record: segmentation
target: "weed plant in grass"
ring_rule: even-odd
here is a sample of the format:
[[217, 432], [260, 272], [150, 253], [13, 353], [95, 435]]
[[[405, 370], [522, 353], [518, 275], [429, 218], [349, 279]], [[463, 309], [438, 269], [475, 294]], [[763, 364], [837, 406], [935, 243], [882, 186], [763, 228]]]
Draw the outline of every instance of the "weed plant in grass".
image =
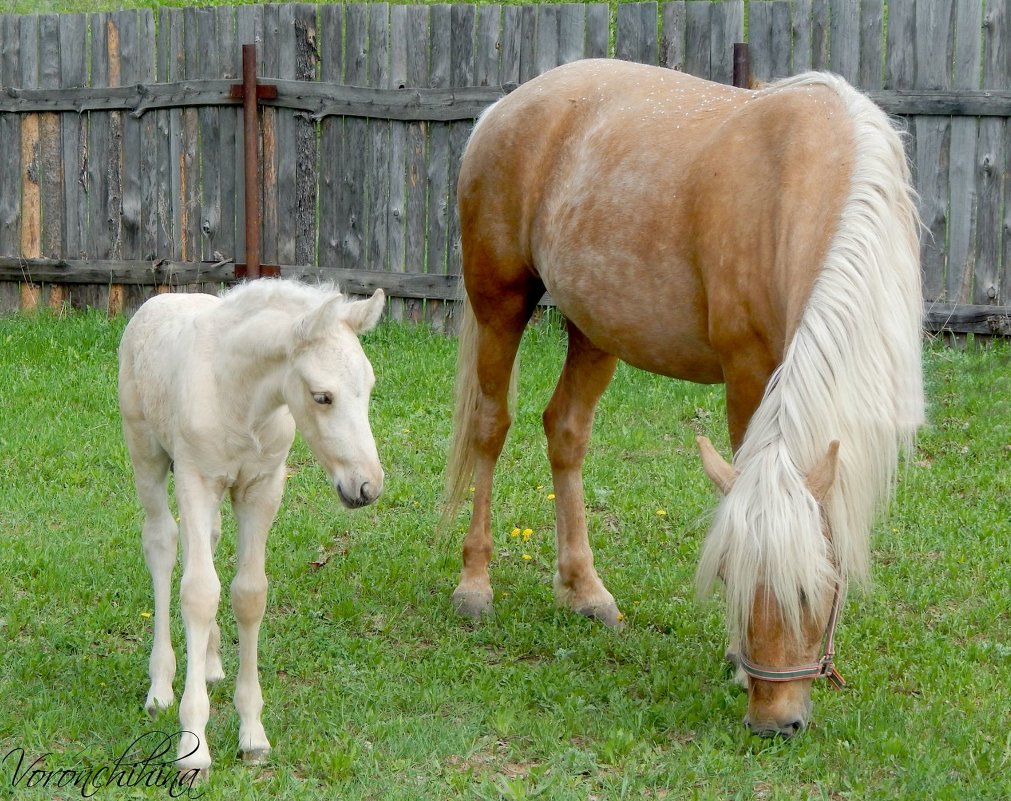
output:
[[[873, 586], [852, 594], [838, 633], [839, 666], [850, 685], [841, 693], [817, 686], [814, 726], [792, 742], [755, 739], [740, 724], [746, 701], [721, 663], [725, 637], [719, 603], [694, 599], [693, 571], [714, 497], [698, 463], [693, 437], [706, 432], [727, 452], [721, 389], [670, 381], [621, 366], [600, 406], [586, 470], [589, 527], [599, 569], [627, 615], [628, 627], [618, 634], [554, 607], [551, 589], [554, 550], [551, 483], [539, 421], [564, 357], [564, 336], [551, 319], [529, 329], [522, 348], [517, 418], [499, 466], [494, 509], [496, 614], [475, 625], [450, 611], [465, 515], [447, 536], [434, 534], [451, 418], [455, 341], [421, 329], [386, 323], [363, 340], [378, 375], [371, 421], [389, 479], [377, 505], [351, 513], [341, 507], [301, 440], [295, 441], [286, 496], [268, 545], [269, 600], [261, 638], [260, 667], [273, 752], [269, 763], [253, 768], [237, 761], [237, 720], [230, 703], [236, 666], [235, 630], [226, 601], [220, 612], [227, 679], [211, 691], [215, 765], [203, 798], [366, 799], [1006, 799], [1011, 797], [1011, 641], [1008, 637], [1011, 351], [1006, 345], [960, 352], [930, 345], [925, 351], [931, 422], [901, 476], [892, 513], [876, 530]], [[124, 322], [91, 314], [0, 318], [0, 759], [19, 748], [52, 770], [111, 764], [140, 735], [177, 726], [176, 709], [151, 721], [142, 710], [151, 637], [151, 589], [140, 546], [140, 519], [116, 408], [116, 347]], [[77, 798], [79, 792], [15, 786], [15, 757], [0, 762], [0, 797]], [[224, 587], [234, 573], [234, 525], [228, 516], [217, 563]], [[97, 798], [165, 798], [166, 790], [105, 787]], [[176, 609], [173, 631], [182, 678], [182, 629]]]

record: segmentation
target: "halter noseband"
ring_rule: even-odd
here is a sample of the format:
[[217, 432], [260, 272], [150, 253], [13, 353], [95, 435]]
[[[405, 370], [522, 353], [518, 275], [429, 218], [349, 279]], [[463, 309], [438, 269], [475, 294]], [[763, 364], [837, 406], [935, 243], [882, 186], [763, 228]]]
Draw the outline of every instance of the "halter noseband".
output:
[[846, 683], [834, 665], [834, 635], [839, 613], [840, 587], [837, 582], [823, 642], [823, 654], [818, 662], [791, 668], [772, 668], [758, 665], [750, 661], [742, 654], [739, 658], [739, 664], [746, 674], [756, 679], [772, 682], [786, 682], [809, 678], [814, 679], [823, 677], [829, 680], [836, 689], [841, 690]]

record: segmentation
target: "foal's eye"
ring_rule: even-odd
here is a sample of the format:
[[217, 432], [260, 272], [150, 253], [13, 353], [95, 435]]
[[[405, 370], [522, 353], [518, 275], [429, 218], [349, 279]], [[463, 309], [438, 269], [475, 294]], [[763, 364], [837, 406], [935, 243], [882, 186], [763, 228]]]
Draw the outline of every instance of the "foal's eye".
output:
[[317, 404], [324, 405], [332, 405], [333, 399], [332, 394], [328, 392], [317, 392], [312, 394], [314, 400]]

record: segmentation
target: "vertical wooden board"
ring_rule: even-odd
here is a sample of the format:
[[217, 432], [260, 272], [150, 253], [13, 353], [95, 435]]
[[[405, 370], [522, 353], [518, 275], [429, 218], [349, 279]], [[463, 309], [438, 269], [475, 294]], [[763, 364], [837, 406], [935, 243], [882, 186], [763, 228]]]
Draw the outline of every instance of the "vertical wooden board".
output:
[[[369, 166], [368, 245], [365, 269], [388, 270], [388, 258], [391, 124], [388, 120], [370, 119], [368, 123], [369, 129]], [[390, 47], [389, 26], [389, 5], [385, 3], [369, 3], [369, 32], [367, 85], [374, 88], [390, 88], [389, 60]]]
[[610, 15], [608, 5], [595, 3], [586, 6], [586, 58], [607, 58], [610, 51]]
[[796, 74], [812, 69], [812, 48], [813, 42], [812, 19], [812, 0], [794, 0], [791, 9], [791, 24], [794, 36], [791, 65], [792, 74]]
[[884, 0], [861, 0], [860, 21], [860, 46], [859, 67], [856, 80], [858, 87], [867, 90], [881, 88], [884, 68], [883, 57]]
[[[408, 124], [406, 163], [406, 217], [405, 234], [406, 268], [409, 273], [426, 273], [426, 238], [428, 225], [427, 184], [427, 143], [430, 126], [424, 122]], [[406, 80], [409, 87], [426, 87], [429, 82], [429, 57], [431, 37], [429, 24], [430, 12], [427, 6], [407, 6]], [[404, 305], [404, 316], [417, 323], [424, 319], [424, 303], [416, 299], [407, 299]]]
[[[207, 261], [216, 260], [213, 253], [220, 252], [217, 241], [222, 222], [221, 204], [222, 200], [221, 174], [222, 152], [220, 112], [217, 107], [207, 106], [196, 109], [199, 148], [197, 154], [198, 182], [197, 211], [194, 215], [198, 224], [198, 247], [193, 247], [192, 260]], [[187, 77], [191, 79], [208, 79], [221, 77], [221, 59], [225, 56], [218, 38], [216, 9], [198, 7], [186, 20], [188, 41], [196, 41], [198, 57], [188, 56]]]
[[560, 37], [559, 48], [559, 63], [563, 64], [572, 62], [585, 57], [586, 51], [586, 6], [579, 4], [565, 4], [560, 7], [559, 33]]
[[[970, 302], [974, 295], [976, 219], [976, 157], [979, 122], [978, 118], [961, 116], [953, 118], [951, 125], [951, 156], [949, 162], [950, 206], [949, 219], [946, 288], [949, 298], [958, 302]], [[982, 7], [980, 3], [958, 3], [955, 24], [953, 85], [955, 89], [976, 90], [980, 88], [982, 46]]]
[[916, 0], [889, 0], [886, 33], [886, 45], [884, 63], [884, 89], [906, 89], [914, 87], [916, 76]]
[[851, 83], [856, 83], [859, 71], [860, 45], [860, 3], [852, 2], [834, 4], [830, 20], [830, 55], [829, 68]]
[[[977, 225], [976, 250], [976, 280], [973, 303], [1011, 305], [1011, 213], [1011, 144], [1008, 140], [1009, 124], [1007, 118], [980, 118], [980, 131], [976, 159]], [[1007, 0], [989, 0], [983, 22], [983, 88], [1011, 87], [1011, 55], [1008, 51], [1008, 41], [1011, 37], [1011, 2]]]
[[[456, 87], [465, 87], [474, 84], [475, 64], [475, 52], [474, 48], [476, 17], [474, 5], [458, 5], [453, 7], [452, 29], [451, 86]], [[462, 267], [459, 218], [456, 202], [457, 181], [460, 161], [474, 124], [470, 120], [451, 123], [450, 130], [449, 211], [448, 215], [449, 231], [447, 273], [460, 274]], [[447, 304], [446, 311], [452, 312], [453, 304]]]
[[558, 5], [542, 5], [537, 8], [534, 60], [535, 75], [540, 75], [559, 64], [559, 33], [560, 17]]
[[658, 5], [654, 2], [619, 3], [617, 11], [616, 57], [625, 60], [654, 65], [658, 63]]
[[[450, 206], [450, 124], [434, 123], [430, 127], [429, 150], [426, 179], [428, 200], [427, 263], [427, 273], [444, 274], [447, 269], [449, 254], [449, 220], [453, 212]], [[452, 63], [452, 7], [447, 5], [436, 5], [431, 8], [431, 41], [429, 85], [435, 88], [446, 88], [450, 86]], [[441, 330], [445, 323], [445, 311], [442, 302], [435, 300], [426, 303], [426, 320], [435, 328]]]
[[[340, 201], [339, 223], [342, 227], [341, 247], [343, 254], [343, 267], [353, 269], [366, 269], [368, 207], [366, 163], [369, 143], [367, 120], [349, 117], [344, 122], [344, 175]], [[345, 7], [345, 84], [364, 87], [367, 77], [367, 48], [368, 24], [367, 5], [350, 4]]]
[[[264, 107], [261, 111], [261, 145], [262, 151], [260, 183], [262, 216], [261, 221], [261, 263], [270, 265], [279, 263], [279, 236], [288, 234], [280, 230], [282, 184], [279, 174], [279, 139], [285, 129], [291, 110]], [[262, 45], [257, 48], [259, 66], [257, 73], [265, 79], [279, 78], [280, 62], [285, 40], [281, 28], [281, 11], [285, 6], [265, 5], [263, 11]], [[278, 120], [283, 115], [286, 119]]]
[[831, 0], [813, 0], [811, 10], [811, 69], [822, 70], [830, 69], [831, 63], [830, 56], [831, 40], [831, 15], [832, 7]]
[[[160, 205], [162, 213], [161, 239], [162, 251], [158, 257], [174, 260], [183, 260], [186, 234], [184, 229], [183, 174], [183, 113], [181, 109], [172, 109], [164, 113], [159, 111], [159, 125], [164, 133], [166, 144], [165, 153], [159, 153], [159, 175], [160, 195], [166, 202]], [[183, 35], [183, 10], [162, 7], [159, 13], [159, 81], [170, 82], [182, 80], [185, 75], [185, 55]]]
[[749, 6], [748, 31], [749, 56], [751, 72], [755, 79], [762, 81], [770, 81], [773, 77], [773, 17], [771, 0], [752, 0]]
[[[21, 192], [21, 209], [19, 254], [26, 258], [36, 258], [41, 256], [41, 174], [39, 114], [29, 113], [22, 116], [20, 147], [20, 159], [22, 167], [20, 176]], [[29, 89], [37, 88], [39, 61], [38, 17], [23, 16], [19, 29], [20, 42], [19, 53], [22, 87]]]
[[706, 0], [687, 0], [686, 7], [686, 36], [685, 71], [697, 77], [709, 79], [711, 74], [710, 63], [711, 51], [710, 20], [710, 11], [712, 4]]
[[[0, 247], [0, 255], [15, 256], [19, 253], [20, 209], [20, 179], [21, 167], [20, 158], [21, 120], [19, 115], [12, 113], [0, 113], [0, 139], [5, 155], [0, 161]], [[13, 15], [1, 15], [0, 20], [0, 83], [6, 86], [21, 86], [21, 81], [19, 53], [20, 45], [19, 25], [20, 17]]]
[[712, 4], [711, 11], [710, 76], [712, 80], [727, 84], [732, 84], [733, 74], [733, 43], [744, 41], [744, 0], [723, 0], [723, 2]]
[[[87, 195], [83, 192], [81, 154], [86, 141], [86, 115], [71, 112], [62, 115], [62, 147], [64, 211], [62, 254], [65, 258], [79, 258], [83, 255], [87, 221]], [[59, 16], [60, 77], [62, 89], [82, 87], [86, 84], [86, 61], [87, 17], [82, 14]]]
[[[951, 124], [950, 117], [920, 116], [915, 119], [916, 139], [916, 170], [921, 216], [926, 229], [921, 242], [921, 262], [925, 300], [955, 300], [947, 292], [945, 247], [947, 240]], [[916, 89], [950, 89], [953, 58], [953, 4], [921, 3], [916, 4]]]
[[[296, 263], [309, 265], [317, 264], [316, 242], [317, 238], [318, 176], [318, 125], [306, 115], [295, 115], [295, 121], [297, 158], [296, 163], [296, 228], [295, 257]], [[317, 6], [304, 3], [296, 7], [295, 21], [296, 31], [296, 76], [299, 80], [316, 81], [319, 65], [317, 19]]]
[[775, 79], [783, 78], [793, 74], [792, 65], [793, 37], [794, 33], [790, 0], [775, 0], [772, 4], [772, 43], [771, 76]]
[[[319, 266], [323, 269], [343, 267], [341, 247], [340, 194], [342, 190], [343, 156], [342, 142], [343, 138], [344, 119], [338, 116], [328, 116], [321, 119], [319, 145], [320, 151], [318, 257]], [[327, 4], [320, 7], [320, 28], [318, 36], [318, 44], [321, 61], [320, 70], [321, 82], [337, 84], [341, 83], [343, 75], [343, 14], [341, 5]]]
[[[61, 114], [51, 113], [40, 115], [41, 204], [42, 210], [41, 251], [44, 256], [54, 258], [61, 256], [64, 237], [64, 213]], [[39, 44], [40, 48], [39, 89], [55, 89], [60, 87], [61, 77], [59, 32], [59, 18], [55, 15], [44, 15], [39, 18]]]
[[502, 12], [501, 54], [500, 63], [500, 79], [503, 85], [519, 83], [520, 77], [522, 19], [521, 6], [505, 5]]
[[[404, 273], [407, 269], [407, 183], [408, 139], [409, 123], [390, 121], [389, 184], [388, 239], [388, 269], [393, 272]], [[388, 86], [397, 89], [406, 89], [408, 85], [408, 40], [411, 34], [408, 22], [408, 6], [397, 4], [390, 8], [390, 61]], [[391, 319], [404, 320], [406, 308], [402, 298], [391, 298], [386, 306]]]
[[[217, 128], [218, 148], [215, 155], [218, 186], [218, 215], [215, 229], [208, 236], [208, 256], [216, 260], [215, 253], [224, 258], [235, 257], [237, 195], [240, 190], [236, 181], [237, 155], [241, 155], [240, 111], [238, 107], [223, 107], [217, 110]], [[238, 42], [234, 7], [229, 6], [214, 8], [214, 25], [218, 60], [216, 77], [232, 80], [241, 80], [241, 47]]]
[[525, 5], [520, 8], [520, 55], [519, 82], [524, 83], [539, 74], [535, 60], [536, 40], [537, 32], [538, 10], [535, 5]]
[[660, 44], [659, 63], [663, 66], [680, 71], [685, 69], [685, 20], [686, 12], [684, 0], [670, 0], [661, 4], [661, 20], [662, 30]]
[[[296, 137], [294, 116], [290, 109], [279, 108], [273, 111], [274, 151], [272, 162], [275, 166], [274, 181], [264, 180], [264, 196], [272, 198], [271, 220], [273, 254], [268, 264], [295, 264], [296, 200]], [[287, 80], [294, 80], [296, 76], [296, 42], [294, 5], [286, 4], [278, 7], [276, 37], [273, 43], [265, 45], [276, 51], [277, 67], [276, 77]]]
[[499, 85], [499, 59], [501, 47], [502, 17], [502, 5], [490, 4], [480, 6], [476, 25], [475, 50], [474, 85], [488, 87], [493, 87]]
[[[121, 115], [122, 137], [120, 168], [122, 179], [122, 239], [121, 254], [124, 259], [140, 259], [142, 250], [143, 213], [142, 209], [141, 120], [127, 114]], [[150, 70], [144, 70], [142, 59], [149, 59], [150, 51], [140, 39], [141, 28], [139, 12], [131, 10], [112, 13], [112, 22], [118, 33], [119, 80], [122, 86], [145, 82], [151, 79]]]
[[[236, 141], [234, 165], [235, 179], [235, 257], [236, 263], [244, 263], [246, 259], [245, 200], [244, 144], [244, 117], [240, 108], [236, 113]], [[242, 73], [241, 46], [247, 44], [255, 44], [257, 48], [258, 75], [262, 61], [264, 16], [262, 5], [242, 5], [236, 9], [236, 20], [237, 52], [235, 68], [239, 77]], [[258, 136], [256, 144], [258, 154], [262, 153], [262, 142]]]

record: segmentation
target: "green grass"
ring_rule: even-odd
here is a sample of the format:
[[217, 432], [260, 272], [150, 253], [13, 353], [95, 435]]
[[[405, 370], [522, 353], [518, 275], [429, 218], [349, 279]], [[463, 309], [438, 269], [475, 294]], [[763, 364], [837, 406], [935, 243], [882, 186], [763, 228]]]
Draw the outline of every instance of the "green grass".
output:
[[[1011, 494], [1011, 348], [960, 352], [929, 346], [926, 355], [931, 422], [904, 473], [891, 517], [876, 531], [873, 587], [851, 597], [838, 634], [839, 665], [850, 686], [841, 694], [816, 686], [814, 725], [793, 742], [759, 740], [740, 725], [747, 697], [732, 686], [720, 659], [725, 640], [719, 604], [694, 601], [693, 570], [714, 497], [698, 464], [692, 438], [705, 431], [726, 451], [721, 390], [669, 381], [622, 366], [601, 404], [586, 473], [590, 531], [599, 570], [628, 617], [628, 629], [617, 634], [553, 606], [553, 545], [550, 479], [538, 420], [561, 364], [565, 343], [556, 326], [546, 322], [530, 330], [523, 345], [520, 404], [498, 474], [494, 523], [496, 615], [477, 625], [455, 618], [448, 602], [459, 568], [459, 537], [433, 534], [448, 438], [456, 342], [419, 329], [385, 324], [364, 343], [379, 376], [371, 418], [389, 481], [377, 505], [352, 513], [342, 509], [300, 440], [289, 458], [294, 471], [268, 545], [269, 601], [261, 639], [260, 671], [266, 702], [264, 721], [275, 748], [268, 764], [250, 768], [236, 759], [238, 721], [230, 703], [235, 671], [235, 627], [224, 599], [221, 614], [227, 680], [211, 691], [210, 742], [215, 761], [203, 798], [430, 799], [1006, 799], [1011, 795], [1009, 498]], [[124, 321], [91, 314], [0, 318], [0, 759], [18, 747], [55, 769], [110, 764], [138, 735], [177, 727], [176, 708], [153, 721], [142, 711], [151, 634], [151, 591], [139, 544], [140, 519], [115, 405], [115, 350]], [[75, 798], [80, 792], [11, 788], [15, 756], [0, 763], [0, 798]], [[217, 565], [225, 587], [234, 572], [233, 527], [228, 518]], [[167, 797], [167, 791], [103, 788], [96, 798]], [[182, 631], [176, 610], [177, 697], [182, 688]], [[513, 526], [534, 530], [528, 543], [508, 535]]]

